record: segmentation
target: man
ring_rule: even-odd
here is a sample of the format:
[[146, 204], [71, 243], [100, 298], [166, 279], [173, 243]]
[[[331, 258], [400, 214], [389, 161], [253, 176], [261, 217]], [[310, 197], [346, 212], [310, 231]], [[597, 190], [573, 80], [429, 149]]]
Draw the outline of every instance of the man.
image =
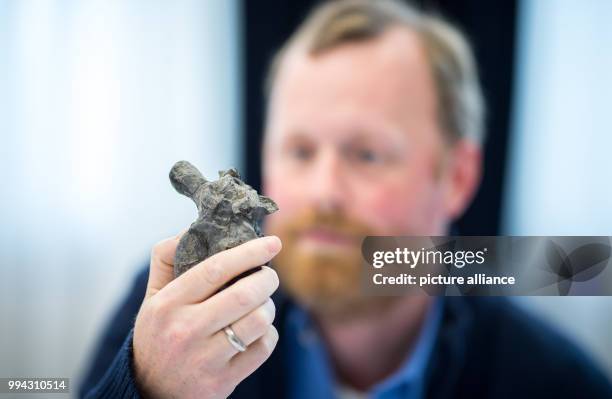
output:
[[[612, 398], [612, 385], [573, 345], [503, 300], [491, 298], [367, 297], [359, 293], [360, 239], [366, 235], [444, 235], [469, 204], [480, 178], [483, 107], [470, 49], [460, 33], [445, 22], [393, 1], [353, 1], [327, 3], [315, 11], [275, 58], [269, 81], [267, 122], [264, 146], [264, 191], [279, 204], [280, 211], [267, 219], [267, 236], [213, 256], [173, 281], [171, 264], [179, 236], [157, 244], [152, 253], [149, 274], [141, 275], [125, 304], [114, 319], [82, 391], [92, 397], [213, 398], [231, 396], [241, 398], [329, 398], [333, 397], [420, 398]], [[266, 267], [216, 294], [218, 288], [233, 277], [272, 259], [275, 271]], [[282, 290], [269, 300], [280, 283]]]

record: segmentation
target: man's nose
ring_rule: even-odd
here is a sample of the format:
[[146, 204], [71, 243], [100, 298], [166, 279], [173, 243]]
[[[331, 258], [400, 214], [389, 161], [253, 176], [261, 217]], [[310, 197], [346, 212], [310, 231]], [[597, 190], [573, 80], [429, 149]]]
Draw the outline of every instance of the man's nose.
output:
[[344, 174], [344, 167], [338, 153], [332, 149], [325, 149], [320, 152], [313, 169], [310, 196], [314, 206], [326, 211], [337, 211], [345, 206], [347, 199], [346, 184]]

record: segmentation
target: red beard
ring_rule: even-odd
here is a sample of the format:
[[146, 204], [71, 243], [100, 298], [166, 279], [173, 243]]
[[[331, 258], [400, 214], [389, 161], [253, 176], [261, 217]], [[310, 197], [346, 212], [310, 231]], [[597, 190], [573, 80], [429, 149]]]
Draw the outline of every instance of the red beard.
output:
[[[394, 299], [383, 297], [365, 297], [361, 291], [363, 260], [361, 252], [361, 244], [365, 236], [376, 235], [373, 229], [340, 213], [322, 213], [309, 208], [285, 223], [276, 222], [275, 218], [268, 219], [266, 227], [267, 233], [277, 235], [283, 243], [283, 249], [272, 262], [279, 275], [281, 288], [307, 309], [322, 316], [345, 317], [353, 317], [369, 309], [376, 308]], [[315, 246], [304, 245], [304, 236], [315, 229], [342, 238], [342, 245], [330, 248], [324, 247], [320, 250]]]

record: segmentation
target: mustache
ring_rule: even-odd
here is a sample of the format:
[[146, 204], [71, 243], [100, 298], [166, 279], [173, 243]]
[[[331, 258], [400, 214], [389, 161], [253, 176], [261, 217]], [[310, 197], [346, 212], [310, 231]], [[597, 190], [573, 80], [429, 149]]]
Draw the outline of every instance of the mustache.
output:
[[350, 217], [342, 212], [325, 212], [314, 209], [306, 209], [287, 221], [283, 230], [290, 234], [296, 235], [302, 232], [313, 229], [321, 229], [335, 233], [350, 236], [361, 237], [371, 235], [375, 235], [372, 227], [360, 221]]

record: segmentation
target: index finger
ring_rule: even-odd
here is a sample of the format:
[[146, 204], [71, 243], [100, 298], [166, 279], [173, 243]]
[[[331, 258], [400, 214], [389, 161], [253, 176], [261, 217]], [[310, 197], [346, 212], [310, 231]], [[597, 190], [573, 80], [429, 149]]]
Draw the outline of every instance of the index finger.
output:
[[167, 285], [164, 289], [164, 295], [170, 300], [182, 303], [196, 303], [204, 301], [218, 291], [222, 286], [233, 278], [252, 268], [266, 264], [281, 250], [282, 246], [280, 239], [274, 235], [251, 240], [236, 247], [218, 253], [191, 268]]
[[186, 229], [175, 236], [161, 241], [154, 246], [151, 252], [149, 275], [145, 297], [148, 298], [161, 290], [165, 286], [174, 279], [173, 266], [173, 260], [179, 240], [186, 231]]

